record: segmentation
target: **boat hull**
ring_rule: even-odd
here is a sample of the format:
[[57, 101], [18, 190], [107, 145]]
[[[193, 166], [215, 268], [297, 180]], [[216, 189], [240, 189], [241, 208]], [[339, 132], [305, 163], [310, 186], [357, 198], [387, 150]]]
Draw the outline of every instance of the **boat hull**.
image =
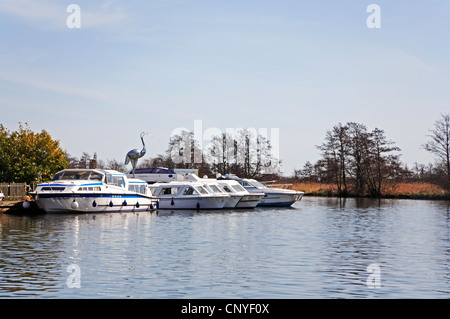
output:
[[244, 195], [236, 206], [236, 208], [255, 208], [260, 202], [263, 197], [263, 195], [249, 194], [248, 195]]
[[40, 194], [36, 195], [35, 200], [38, 207], [48, 213], [65, 213], [69, 212], [76, 213], [101, 212], [130, 212], [156, 210], [158, 203], [158, 198], [139, 195], [121, 194], [88, 194], [60, 193], [58, 194]]
[[265, 192], [264, 196], [258, 204], [257, 206], [268, 206], [285, 207], [293, 205], [295, 202], [301, 200], [303, 193], [301, 192], [297, 192], [293, 191], [291, 192]]
[[228, 197], [203, 197], [201, 196], [199, 197], [180, 198], [174, 197], [168, 198], [160, 197], [158, 209], [180, 209], [189, 210], [196, 209], [194, 210], [205, 209], [223, 209], [227, 201]]
[[237, 204], [239, 203], [243, 196], [241, 195], [230, 195], [230, 196], [226, 202], [223, 208], [230, 209], [236, 208]]

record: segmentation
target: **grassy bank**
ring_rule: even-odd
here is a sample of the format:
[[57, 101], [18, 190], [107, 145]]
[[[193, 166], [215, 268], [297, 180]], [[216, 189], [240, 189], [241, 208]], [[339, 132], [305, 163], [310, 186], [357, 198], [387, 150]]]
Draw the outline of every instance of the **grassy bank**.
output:
[[[421, 199], [439, 199], [450, 200], [450, 194], [438, 186], [433, 184], [420, 182], [415, 182], [413, 183], [399, 183], [386, 186], [382, 191], [382, 197], [387, 198]], [[305, 196], [338, 196], [337, 187], [333, 184], [326, 184], [314, 182], [303, 182], [294, 184], [289, 188], [291, 189], [305, 192]], [[349, 197], [354, 197], [357, 195], [350, 192]]]

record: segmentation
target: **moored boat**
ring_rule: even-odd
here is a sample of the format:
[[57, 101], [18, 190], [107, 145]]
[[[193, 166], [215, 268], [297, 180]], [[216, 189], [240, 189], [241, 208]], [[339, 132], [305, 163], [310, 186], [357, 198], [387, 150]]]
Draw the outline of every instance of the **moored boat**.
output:
[[51, 181], [39, 184], [31, 194], [34, 198], [38, 207], [48, 213], [69, 212], [123, 212], [152, 210], [157, 208], [158, 202], [158, 198], [153, 196], [145, 181], [137, 179], [129, 178], [124, 174], [113, 170], [91, 169], [65, 169], [55, 174]]
[[234, 175], [225, 175], [218, 178], [218, 179], [229, 180], [235, 180], [239, 182], [245, 189], [251, 193], [264, 193], [263, 197], [257, 206], [291, 206], [297, 201], [301, 200], [304, 194], [304, 192], [295, 191], [293, 190], [269, 187], [254, 179], [249, 179], [239, 178]]
[[193, 209], [222, 209], [225, 205], [230, 197], [230, 195], [220, 192], [215, 192], [210, 189], [200, 182], [180, 181], [164, 183], [155, 183], [148, 186], [152, 191], [153, 194], [159, 198], [159, 209], [184, 209], [188, 210]]

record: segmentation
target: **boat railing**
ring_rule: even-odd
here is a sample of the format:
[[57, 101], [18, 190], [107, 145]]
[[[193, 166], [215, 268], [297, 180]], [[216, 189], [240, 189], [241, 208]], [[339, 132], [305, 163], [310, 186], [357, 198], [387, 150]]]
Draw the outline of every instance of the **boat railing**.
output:
[[294, 184], [290, 183], [278, 183], [275, 181], [271, 181], [267, 182], [264, 182], [264, 185], [270, 188], [288, 189], [288, 188]]

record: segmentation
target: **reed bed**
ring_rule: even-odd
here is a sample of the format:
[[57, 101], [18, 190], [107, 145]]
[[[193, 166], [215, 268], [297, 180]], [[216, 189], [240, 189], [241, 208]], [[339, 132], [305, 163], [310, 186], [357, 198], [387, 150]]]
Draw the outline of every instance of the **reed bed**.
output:
[[[450, 194], [440, 187], [431, 183], [417, 182], [412, 182], [410, 183], [387, 183], [382, 190], [382, 197], [397, 198], [426, 199], [450, 199]], [[305, 192], [305, 196], [338, 196], [337, 187], [333, 184], [327, 184], [315, 182], [302, 182], [293, 184], [289, 188], [291, 189]], [[350, 196], [354, 196], [351, 192], [350, 190]]]

